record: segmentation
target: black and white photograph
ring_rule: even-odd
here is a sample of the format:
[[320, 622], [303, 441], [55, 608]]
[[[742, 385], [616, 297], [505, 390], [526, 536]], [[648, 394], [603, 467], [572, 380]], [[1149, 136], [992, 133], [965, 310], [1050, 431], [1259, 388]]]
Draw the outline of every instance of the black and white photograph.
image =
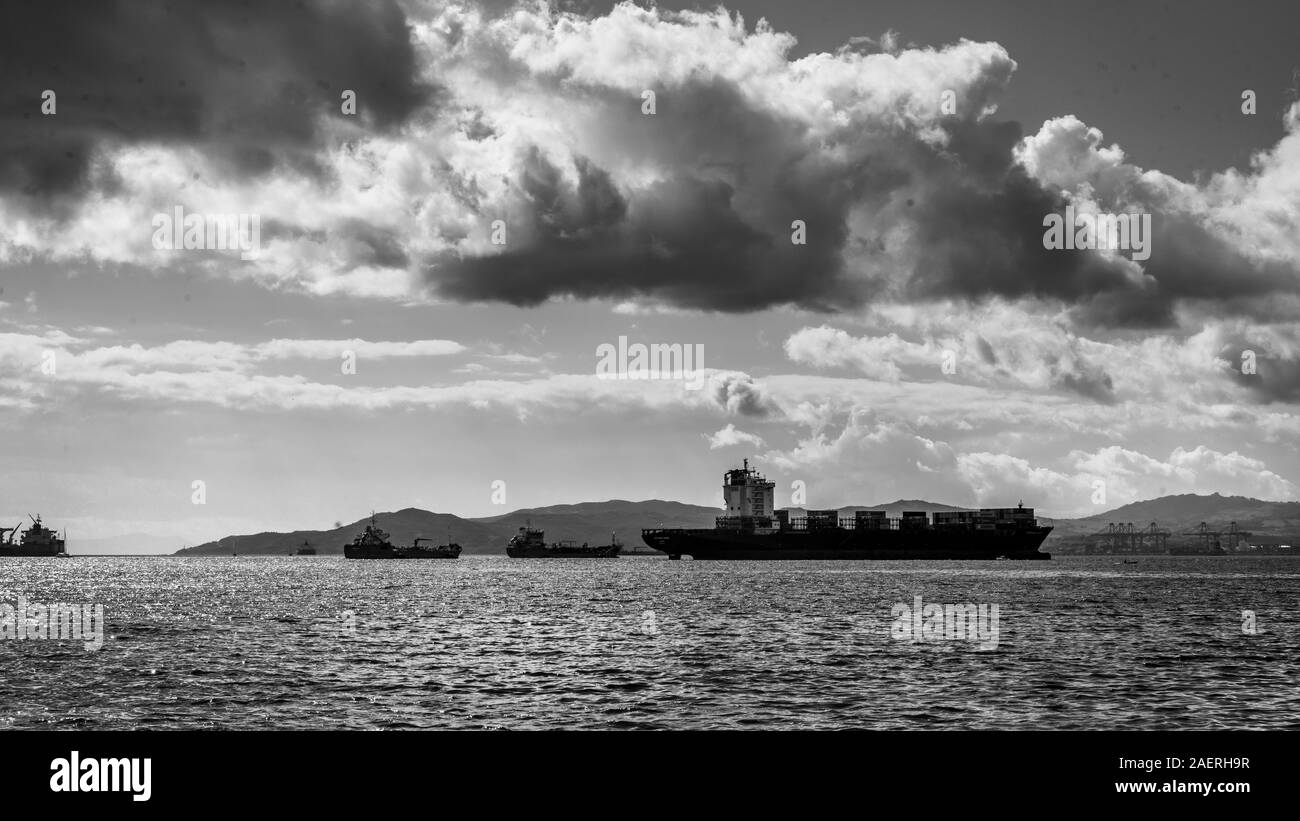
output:
[[[729, 0], [714, 3], [587, 0], [2, 0], [0, 10], [0, 737], [5, 778], [51, 806], [159, 807], [220, 770], [210, 790], [373, 792], [345, 763], [445, 777], [491, 764], [497, 780], [538, 773], [572, 787], [605, 768], [645, 787], [753, 785], [767, 777], [848, 744], [882, 800], [916, 773], [891, 748], [967, 757], [987, 771], [953, 775], [1073, 803], [1238, 809], [1256, 792], [1279, 799], [1300, 710], [1300, 7], [1291, 1]], [[998, 794], [953, 790], [948, 799], [995, 807]]]

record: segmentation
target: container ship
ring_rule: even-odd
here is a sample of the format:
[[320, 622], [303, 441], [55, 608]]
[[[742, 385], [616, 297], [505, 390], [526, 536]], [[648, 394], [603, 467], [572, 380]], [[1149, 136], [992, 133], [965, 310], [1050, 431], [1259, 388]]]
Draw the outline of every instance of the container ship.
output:
[[431, 540], [422, 537], [416, 538], [412, 546], [400, 546], [392, 544], [387, 533], [378, 527], [374, 514], [362, 534], [355, 537], [351, 543], [344, 546], [344, 556], [349, 559], [454, 559], [459, 557], [462, 549], [460, 545], [455, 543], [444, 545], [420, 544]]
[[33, 525], [22, 532], [21, 540], [15, 543], [14, 539], [20, 531], [20, 527], [8, 528], [0, 528], [0, 557], [31, 557], [66, 556], [65, 539], [59, 537], [56, 532], [44, 526], [39, 515], [32, 517]]
[[510, 539], [506, 549], [507, 555], [513, 558], [616, 558], [623, 546], [612, 536], [610, 545], [590, 546], [585, 543], [578, 545], [572, 541], [562, 541], [549, 544], [545, 542], [543, 530], [521, 527], [517, 535]]
[[887, 518], [885, 511], [857, 510], [852, 518], [840, 518], [838, 510], [809, 510], [803, 518], [793, 518], [788, 510], [773, 510], [774, 485], [744, 461], [743, 467], [725, 472], [723, 488], [727, 514], [717, 518], [714, 529], [642, 529], [644, 543], [676, 560], [686, 555], [696, 559], [767, 560], [909, 560], [913, 559], [1020, 560], [1050, 560], [1050, 554], [1038, 550], [1053, 528], [1039, 523], [1032, 508], [988, 508], [977, 511], [934, 512], [933, 517], [923, 511], [903, 511], [900, 519]]

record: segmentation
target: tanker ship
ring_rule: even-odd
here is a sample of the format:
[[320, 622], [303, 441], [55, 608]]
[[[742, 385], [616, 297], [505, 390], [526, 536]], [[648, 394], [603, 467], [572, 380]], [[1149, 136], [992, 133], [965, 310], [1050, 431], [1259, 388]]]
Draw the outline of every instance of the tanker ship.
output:
[[543, 530], [521, 527], [516, 535], [509, 540], [506, 550], [509, 557], [514, 558], [617, 558], [622, 546], [615, 535], [611, 537], [611, 543], [607, 545], [591, 546], [586, 543], [579, 545], [572, 541], [561, 541], [549, 544], [545, 540]]
[[[14, 539], [21, 528], [0, 528], [0, 557], [31, 557], [66, 556], [65, 547], [65, 539], [59, 537], [56, 532], [44, 526], [39, 515], [32, 517], [33, 525], [22, 532], [22, 539], [15, 544]], [[9, 534], [6, 540], [5, 534]]]
[[1039, 523], [1032, 508], [988, 508], [975, 511], [935, 512], [932, 517], [924, 511], [903, 511], [901, 518], [886, 518], [886, 511], [858, 510], [852, 518], [840, 518], [838, 510], [809, 510], [803, 517], [792, 517], [789, 510], [773, 510], [774, 485], [744, 461], [743, 467], [725, 472], [723, 489], [727, 510], [712, 529], [642, 529], [644, 543], [674, 559], [785, 560], [793, 559], [820, 560], [1000, 559], [1047, 560], [1051, 554], [1038, 551], [1053, 527]]
[[357, 535], [351, 543], [344, 546], [344, 554], [347, 559], [454, 559], [459, 557], [462, 549], [460, 545], [455, 543], [444, 545], [424, 545], [420, 544], [431, 540], [422, 537], [416, 538], [411, 546], [401, 546], [392, 544], [387, 533], [378, 527], [373, 512], [371, 519], [362, 534]]

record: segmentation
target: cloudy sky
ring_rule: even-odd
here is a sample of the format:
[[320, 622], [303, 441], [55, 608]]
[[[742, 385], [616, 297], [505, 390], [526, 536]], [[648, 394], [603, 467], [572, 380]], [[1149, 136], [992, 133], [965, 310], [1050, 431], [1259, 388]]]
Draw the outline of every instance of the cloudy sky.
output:
[[[338, 2], [258, 5], [206, 2], [30, 3], [0, 25], [0, 520], [37, 512], [83, 539], [146, 533], [187, 544], [238, 532], [319, 527], [409, 505], [474, 517], [560, 502], [658, 498], [717, 505], [721, 471], [749, 456], [776, 481], [781, 505], [798, 479], [814, 508], [918, 498], [963, 505], [1028, 504], [1054, 516], [1081, 516], [1167, 493], [1219, 493], [1294, 500], [1300, 487], [1300, 65], [1288, 3], [1102, 3], [918, 2], [740, 1], [725, 7], [591, 3]], [[1046, 249], [1044, 217], [1074, 212], [1150, 215], [1150, 258], [1122, 249]], [[598, 348], [635, 342], [702, 346], [703, 381], [599, 379]], [[257, 217], [257, 252], [159, 247], [157, 215], [186, 214]]]

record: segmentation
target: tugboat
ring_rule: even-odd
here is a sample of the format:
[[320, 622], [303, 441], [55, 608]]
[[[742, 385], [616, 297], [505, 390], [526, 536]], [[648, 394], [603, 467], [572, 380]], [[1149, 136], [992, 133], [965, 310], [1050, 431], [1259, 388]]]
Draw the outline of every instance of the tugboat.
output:
[[[14, 540], [19, 531], [19, 527], [9, 528], [0, 528], [0, 557], [58, 557], [67, 556], [65, 548], [65, 539], [58, 537], [57, 533], [43, 525], [40, 515], [32, 517], [33, 525], [24, 531], [20, 542], [15, 545]], [[10, 534], [6, 540], [4, 534]]]
[[297, 550], [295, 555], [300, 556], [310, 556], [317, 555], [317, 549], [311, 545], [309, 541], [305, 540], [303, 544]]
[[507, 547], [507, 555], [513, 558], [617, 558], [622, 546], [613, 535], [610, 544], [601, 546], [589, 546], [586, 542], [579, 546], [573, 541], [562, 541], [550, 544], [545, 543], [543, 530], [521, 527], [517, 535], [511, 538]]
[[424, 537], [416, 538], [412, 546], [400, 546], [392, 544], [387, 533], [378, 527], [374, 513], [363, 533], [354, 538], [353, 542], [344, 546], [345, 557], [349, 559], [454, 559], [459, 557], [462, 547], [454, 542], [446, 545], [424, 545], [420, 543], [432, 541]]

